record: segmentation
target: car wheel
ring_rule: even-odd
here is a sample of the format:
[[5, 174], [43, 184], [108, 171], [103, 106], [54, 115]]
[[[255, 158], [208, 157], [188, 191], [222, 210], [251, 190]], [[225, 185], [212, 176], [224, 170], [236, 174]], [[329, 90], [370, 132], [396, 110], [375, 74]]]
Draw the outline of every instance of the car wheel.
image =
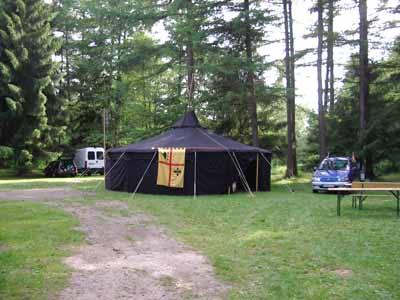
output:
[[318, 190], [313, 189], [312, 192], [314, 193], [318, 193]]

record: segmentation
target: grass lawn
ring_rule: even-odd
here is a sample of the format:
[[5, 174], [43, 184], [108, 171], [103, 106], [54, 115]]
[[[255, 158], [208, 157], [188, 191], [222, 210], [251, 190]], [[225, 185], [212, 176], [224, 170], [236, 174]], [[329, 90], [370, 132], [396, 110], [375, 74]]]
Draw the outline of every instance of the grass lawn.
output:
[[[132, 211], [142, 211], [158, 217], [159, 222], [167, 227], [175, 237], [191, 245], [209, 257], [219, 276], [234, 286], [228, 297], [233, 300], [264, 299], [400, 299], [400, 287], [397, 282], [400, 275], [400, 263], [399, 250], [400, 232], [397, 228], [400, 221], [396, 216], [394, 199], [369, 199], [365, 202], [363, 211], [353, 210], [349, 198], [342, 203], [342, 217], [336, 217], [336, 196], [327, 194], [311, 194], [308, 178], [300, 178], [294, 182], [276, 179], [272, 187], [273, 191], [268, 193], [257, 193], [254, 198], [242, 193], [229, 196], [178, 197], [137, 194], [133, 199], [130, 194], [105, 191], [99, 177], [77, 183], [71, 186], [82, 190], [93, 191], [97, 186], [97, 196], [87, 197], [76, 200], [83, 201], [110, 199], [127, 201]], [[9, 186], [0, 180], [0, 188]], [[28, 203], [22, 203], [21, 208], [25, 207]], [[0, 296], [3, 288], [0, 283]], [[289, 186], [295, 193], [289, 192]]]
[[97, 184], [104, 177], [98, 176], [83, 176], [59, 178], [51, 178], [45, 177], [43, 171], [36, 170], [31, 173], [27, 175], [21, 176], [17, 176], [12, 170], [6, 169], [0, 169], [0, 191], [3, 189], [27, 189], [38, 188], [59, 187], [70, 186], [72, 187], [79, 183], [84, 184], [92, 181]]
[[77, 226], [77, 222], [64, 213], [40, 204], [25, 202], [13, 202], [0, 202], [0, 299], [9, 300], [42, 300], [63, 287], [70, 272], [61, 262], [61, 258], [70, 254], [60, 246], [78, 244], [81, 240], [81, 234], [73, 230], [73, 226]]
[[130, 201], [131, 207], [142, 209], [159, 217], [160, 221], [172, 229], [178, 237], [204, 252], [210, 258], [221, 277], [235, 284], [235, 288], [230, 295], [230, 299], [398, 299], [400, 292], [398, 282], [400, 259], [398, 253], [399, 249], [400, 233], [397, 229], [399, 221], [395, 216], [394, 201], [378, 203], [372, 200], [366, 202], [364, 211], [352, 211], [349, 200], [344, 207], [342, 217], [336, 218], [335, 195], [321, 195], [315, 196], [310, 193], [297, 193], [289, 194], [285, 189], [277, 187], [274, 193], [259, 193], [253, 198], [243, 195], [211, 197], [203, 197], [196, 199], [140, 196]]

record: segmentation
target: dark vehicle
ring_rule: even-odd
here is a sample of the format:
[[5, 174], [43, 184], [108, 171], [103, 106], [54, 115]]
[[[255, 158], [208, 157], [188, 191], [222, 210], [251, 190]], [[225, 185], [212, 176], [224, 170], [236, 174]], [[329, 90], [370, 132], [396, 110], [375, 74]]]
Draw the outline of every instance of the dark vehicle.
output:
[[355, 162], [352, 158], [348, 157], [326, 157], [320, 164], [318, 168], [315, 168], [312, 179], [312, 189], [315, 194], [319, 191], [325, 191], [329, 188], [342, 187], [350, 187], [353, 180], [359, 176], [359, 170]]
[[72, 177], [76, 176], [78, 171], [76, 166], [72, 159], [59, 159], [56, 161], [50, 162], [46, 168], [45, 168], [44, 172], [47, 177], [68, 176], [72, 176]]

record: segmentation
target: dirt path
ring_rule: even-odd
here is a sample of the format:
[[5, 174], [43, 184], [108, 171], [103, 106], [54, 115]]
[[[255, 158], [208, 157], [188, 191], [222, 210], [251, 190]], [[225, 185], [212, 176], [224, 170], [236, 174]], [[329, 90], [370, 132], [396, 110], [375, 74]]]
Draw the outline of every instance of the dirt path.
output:
[[65, 188], [59, 187], [61, 188], [38, 188], [32, 189], [10, 190], [0, 190], [0, 200], [23, 200], [38, 201], [42, 202], [48, 200], [55, 200], [64, 199], [68, 197], [80, 197], [84, 195], [95, 195], [95, 193], [84, 193], [80, 191], [69, 188]]
[[211, 300], [220, 300], [229, 287], [217, 280], [210, 264], [206, 258], [188, 246], [173, 239], [161, 228], [153, 224], [152, 219], [144, 215], [131, 213], [126, 203], [115, 201], [100, 201], [90, 205], [86, 205], [76, 202], [62, 201], [63, 197], [77, 197], [83, 193], [70, 189], [59, 190], [53, 189], [36, 189], [34, 190], [0, 192], [0, 199], [15, 199], [39, 201], [43, 199], [52, 200], [51, 204], [62, 208], [80, 220], [80, 228], [85, 234], [88, 241], [87, 245], [74, 249], [74, 255], [65, 259], [65, 263], [72, 267], [74, 271], [69, 283], [69, 287], [60, 293], [58, 300], [118, 300], [122, 299], [143, 300], [184, 300], [188, 299]]

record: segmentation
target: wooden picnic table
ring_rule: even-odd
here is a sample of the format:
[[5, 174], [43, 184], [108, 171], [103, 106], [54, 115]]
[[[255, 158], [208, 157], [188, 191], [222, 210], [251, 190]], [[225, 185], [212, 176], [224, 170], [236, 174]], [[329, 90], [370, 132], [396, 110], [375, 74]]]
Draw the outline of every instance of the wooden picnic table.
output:
[[[397, 201], [397, 217], [400, 213], [400, 187], [393, 186], [389, 186], [382, 187], [362, 187], [340, 188], [329, 188], [328, 191], [337, 192], [337, 216], [341, 216], [341, 202], [345, 195], [352, 195], [352, 207], [355, 208], [357, 207], [357, 198], [359, 202], [359, 209], [362, 210], [363, 201], [368, 197], [378, 197], [387, 196], [387, 194], [383, 195], [370, 194], [367, 192], [386, 192], [390, 195], [394, 196]], [[366, 183], [365, 186], [369, 186]]]

